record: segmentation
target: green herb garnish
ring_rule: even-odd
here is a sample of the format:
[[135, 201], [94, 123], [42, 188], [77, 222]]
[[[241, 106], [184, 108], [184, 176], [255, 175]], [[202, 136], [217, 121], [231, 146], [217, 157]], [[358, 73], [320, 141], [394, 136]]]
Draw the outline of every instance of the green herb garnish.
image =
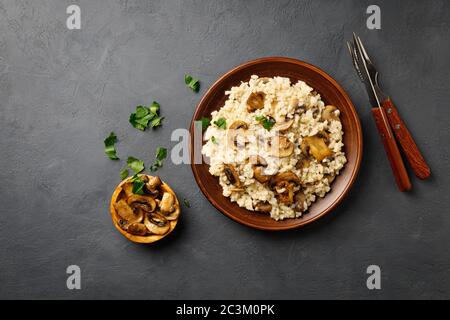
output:
[[154, 128], [161, 125], [163, 118], [159, 116], [160, 105], [155, 101], [149, 107], [143, 106], [137, 106], [135, 112], [130, 114], [129, 121], [133, 127], [143, 131], [149, 127]]
[[225, 129], [227, 128], [226, 119], [222, 117], [217, 120], [213, 122], [218, 128]]
[[154, 128], [160, 126], [161, 126], [162, 122], [162, 119], [163, 121], [164, 117], [157, 117], [153, 119], [152, 119], [149, 126], [152, 128]]
[[114, 146], [117, 141], [117, 138], [113, 131], [110, 134], [104, 141], [105, 148], [104, 149], [106, 155], [112, 160], [119, 160], [119, 159], [116, 154], [115, 146]]
[[191, 206], [190, 203], [188, 199], [184, 199], [183, 201], [185, 206], [188, 208], [192, 207]]
[[210, 123], [210, 119], [205, 117], [203, 117], [202, 119], [201, 117], [202, 129], [202, 130], [206, 130]]
[[150, 109], [150, 113], [157, 114], [159, 114], [160, 106], [158, 102], [154, 101], [153, 100], [152, 104], [149, 109]]
[[276, 121], [273, 118], [269, 117], [262, 116], [258, 116], [255, 118], [266, 130], [270, 131], [271, 129], [274, 125]]
[[215, 136], [211, 136], [211, 139], [212, 143], [217, 144], [217, 141]]
[[199, 80], [194, 78], [191, 76], [186, 74], [184, 79], [185, 81], [185, 83], [189, 88], [195, 92], [198, 92], [199, 90], [200, 84]]
[[136, 174], [131, 178], [132, 184], [133, 182], [132, 192], [135, 194], [144, 195], [143, 188], [145, 184], [145, 182]]
[[162, 147], [158, 147], [156, 150], [156, 157], [155, 162], [151, 165], [150, 169], [151, 171], [155, 171], [163, 165], [162, 162], [167, 156], [167, 149]]
[[128, 157], [127, 162], [128, 167], [133, 170], [136, 174], [144, 170], [144, 162], [136, 158], [132, 157]]
[[126, 169], [123, 169], [120, 173], [121, 180], [123, 180], [127, 178], [129, 174], [129, 173], [128, 169], [124, 168]]

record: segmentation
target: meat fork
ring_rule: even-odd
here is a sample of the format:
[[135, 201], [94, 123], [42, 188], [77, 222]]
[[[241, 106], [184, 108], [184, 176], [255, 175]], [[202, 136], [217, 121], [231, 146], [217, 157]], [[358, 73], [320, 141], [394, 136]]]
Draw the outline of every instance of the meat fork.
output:
[[395, 178], [400, 191], [407, 191], [411, 189], [411, 183], [398, 147], [397, 142], [398, 142], [415, 175], [421, 179], [425, 179], [430, 176], [431, 171], [418, 148], [405, 124], [400, 117], [396, 108], [389, 97], [381, 90], [378, 80], [379, 74], [368, 54], [359, 36], [353, 33], [353, 42], [347, 42], [347, 46], [352, 58], [353, 65], [360, 79], [364, 84], [369, 97], [370, 102], [373, 107], [371, 111], [381, 138]]

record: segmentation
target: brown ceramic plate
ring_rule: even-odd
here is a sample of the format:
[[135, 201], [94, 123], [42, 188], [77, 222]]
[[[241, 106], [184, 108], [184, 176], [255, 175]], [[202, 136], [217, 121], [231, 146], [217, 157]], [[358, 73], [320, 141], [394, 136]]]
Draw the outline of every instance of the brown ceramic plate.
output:
[[[195, 180], [206, 197], [218, 210], [235, 221], [254, 228], [266, 230], [283, 230], [301, 227], [322, 217], [334, 209], [347, 193], [355, 180], [359, 169], [362, 156], [362, 133], [359, 118], [349, 97], [337, 82], [322, 70], [310, 64], [294, 59], [279, 57], [269, 57], [251, 61], [236, 67], [217, 80], [202, 98], [195, 111], [191, 124], [191, 165]], [[209, 117], [212, 111], [220, 109], [224, 104], [227, 98], [224, 93], [232, 87], [238, 85], [243, 81], [248, 81], [253, 74], [263, 77], [271, 77], [278, 76], [289, 77], [293, 83], [301, 80], [305, 82], [320, 94], [325, 103], [337, 106], [341, 113], [340, 118], [343, 126], [345, 150], [346, 156], [348, 161], [335, 180], [332, 185], [331, 191], [311, 205], [308, 211], [299, 218], [276, 221], [266, 215], [250, 211], [240, 207], [222, 195], [222, 190], [217, 178], [210, 174], [206, 163], [194, 164], [194, 121], [199, 120], [203, 117]]]

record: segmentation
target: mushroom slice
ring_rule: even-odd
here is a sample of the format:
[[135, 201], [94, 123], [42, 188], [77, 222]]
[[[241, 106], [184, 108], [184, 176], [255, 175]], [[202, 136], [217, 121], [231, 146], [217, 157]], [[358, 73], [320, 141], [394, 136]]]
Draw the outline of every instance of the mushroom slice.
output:
[[330, 138], [330, 134], [327, 132], [323, 130], [319, 132], [315, 135], [318, 137], [324, 139], [325, 142], [329, 142]]
[[335, 106], [331, 105], [327, 105], [322, 112], [321, 118], [324, 120], [325, 120], [332, 121], [330, 120], [340, 121], [339, 117], [337, 114], [337, 109]]
[[179, 216], [180, 212], [180, 211], [179, 207], [175, 207], [174, 211], [171, 211], [173, 212], [163, 214], [163, 215], [167, 220], [172, 221], [177, 220]]
[[165, 192], [163, 195], [159, 205], [160, 205], [160, 208], [161, 212], [165, 213], [169, 213], [173, 211], [174, 211], [174, 204], [175, 200], [174, 196], [170, 193], [169, 192]]
[[245, 122], [241, 120], [236, 120], [230, 125], [229, 129], [237, 130], [239, 129], [243, 129], [247, 130], [248, 128], [248, 124]]
[[294, 119], [291, 119], [281, 123], [276, 123], [272, 128], [272, 130], [282, 132], [287, 130], [291, 127], [294, 122]]
[[271, 178], [270, 181], [270, 185], [272, 186], [277, 185], [281, 182], [283, 181], [292, 182], [298, 185], [299, 183], [300, 185], [300, 180], [299, 178], [294, 172], [290, 171], [285, 171], [287, 172], [279, 173]]
[[255, 210], [261, 212], [266, 213], [270, 213], [272, 209], [272, 205], [270, 203], [266, 202], [260, 202], [255, 205]]
[[310, 149], [309, 145], [305, 139], [306, 138], [303, 138], [301, 144], [300, 143], [300, 147], [302, 154], [306, 157], [308, 157], [310, 153], [309, 154]]
[[261, 183], [265, 183], [269, 181], [271, 177], [270, 175], [265, 175], [263, 166], [255, 166], [253, 169], [253, 176], [257, 181]]
[[[320, 162], [327, 157], [331, 156], [332, 152], [328, 147], [325, 142], [324, 139], [318, 136], [310, 136], [304, 138], [304, 142], [307, 146], [309, 154], [310, 154]], [[303, 140], [302, 143], [303, 145]]]
[[230, 146], [233, 148], [236, 148], [238, 144], [237, 138], [238, 136], [242, 136], [246, 139], [244, 131], [248, 129], [248, 125], [245, 121], [237, 120], [232, 123], [227, 132], [228, 144]]
[[152, 212], [156, 208], [156, 204], [155, 200], [148, 196], [144, 196], [136, 194], [134, 194], [129, 197], [128, 196], [127, 202], [130, 207], [134, 209], [139, 208], [146, 212]]
[[160, 208], [160, 213], [168, 220], [176, 220], [178, 217], [180, 212], [179, 208], [176, 203], [175, 198], [172, 193], [166, 192], [163, 195], [161, 200], [159, 204]]
[[151, 195], [155, 197], [158, 196], [159, 192], [159, 188], [162, 184], [162, 183], [161, 179], [157, 176], [153, 176], [148, 179], [148, 181], [145, 186], [146, 187], [146, 191]]
[[[288, 204], [292, 204], [294, 201], [294, 190], [295, 186], [300, 184], [300, 180], [295, 173], [291, 171], [280, 173], [270, 179], [270, 186], [275, 188], [275, 190], [278, 194], [278, 198], [281, 203]], [[281, 194], [277, 191], [281, 189], [284, 190]]]
[[114, 207], [120, 217], [130, 223], [137, 223], [142, 221], [143, 217], [143, 211], [141, 210], [134, 210], [128, 205], [126, 201], [122, 199], [114, 204]]
[[258, 155], [254, 155], [249, 157], [249, 162], [254, 165], [266, 166], [268, 165], [266, 160], [262, 157]]
[[224, 167], [224, 172], [226, 176], [230, 183], [234, 185], [239, 188], [243, 187], [239, 177], [233, 165], [229, 164], [225, 164]]
[[169, 231], [170, 227], [169, 221], [163, 216], [157, 213], [154, 212], [146, 214], [144, 221], [145, 226], [152, 234], [161, 235], [165, 234]]
[[247, 100], [247, 111], [249, 112], [253, 112], [256, 110], [261, 109], [264, 107], [264, 103], [265, 95], [263, 92], [254, 92], [256, 93], [251, 93], [248, 99]]
[[306, 210], [305, 201], [306, 203], [306, 198], [305, 194], [301, 191], [298, 191], [295, 195], [294, 199], [295, 201], [295, 205], [294, 210], [297, 212], [303, 212]]
[[130, 182], [126, 182], [122, 185], [122, 189], [126, 196], [127, 197], [128, 197], [133, 194], [132, 190], [133, 188], [133, 184]]
[[294, 149], [294, 145], [287, 137], [281, 136], [277, 136], [273, 137], [270, 144], [271, 144], [271, 153], [273, 156], [280, 157], [285, 157], [289, 156], [293, 153]]
[[144, 236], [147, 234], [147, 230], [146, 226], [142, 223], [130, 223], [127, 228], [127, 232], [128, 232], [135, 235]]
[[126, 231], [127, 231], [129, 224], [127, 221], [121, 218], [117, 220], [117, 222], [121, 229], [125, 230]]
[[305, 157], [306, 158], [303, 158], [297, 162], [295, 167], [297, 168], [295, 169], [303, 169], [309, 167], [311, 163], [311, 161], [310, 159]]
[[249, 157], [249, 162], [254, 165], [253, 166], [253, 177], [258, 181], [261, 183], [265, 183], [269, 181], [271, 176], [272, 175], [268, 175], [264, 174], [264, 168], [262, 167], [266, 167], [268, 165], [265, 159], [262, 157], [258, 155], [254, 155]]
[[281, 203], [290, 205], [294, 203], [294, 191], [295, 183], [287, 181], [280, 181], [276, 186], [276, 190], [280, 189], [285, 190], [281, 193], [278, 193], [278, 198]]

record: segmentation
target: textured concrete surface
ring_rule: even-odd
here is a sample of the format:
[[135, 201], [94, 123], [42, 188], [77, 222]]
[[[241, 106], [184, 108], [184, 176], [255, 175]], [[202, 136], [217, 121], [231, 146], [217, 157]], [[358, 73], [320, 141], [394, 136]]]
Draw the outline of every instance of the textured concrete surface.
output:
[[[0, 298], [124, 298], [245, 298], [268, 299], [353, 298], [450, 298], [450, 225], [448, 172], [450, 168], [449, 100], [450, 36], [448, 1], [377, 1], [382, 11], [382, 30], [370, 31], [365, 27], [366, 8], [373, 1], [87, 1], [1, 0], [0, 5], [0, 238]], [[348, 198], [327, 218], [305, 229], [275, 234], [256, 231], [233, 222], [214, 209], [197, 188], [188, 165], [176, 166], [167, 161], [158, 173], [174, 187], [180, 198], [189, 198], [193, 207], [184, 210], [179, 228], [169, 239], [151, 247], [131, 244], [113, 229], [108, 212], [109, 199], [127, 155], [133, 155], [151, 163], [157, 145], [171, 147], [170, 134], [174, 128], [187, 128], [196, 104], [204, 92], [220, 75], [236, 65], [251, 59], [273, 55], [288, 56], [305, 60], [326, 70], [345, 88], [358, 108], [364, 132], [364, 157], [359, 177]], [[344, 44], [355, 30], [365, 39], [381, 71], [384, 88], [391, 94], [433, 171], [433, 178], [423, 182], [413, 178], [414, 191], [405, 195], [398, 192], [370, 115], [366, 95], [354, 72]], [[166, 119], [162, 128], [153, 132], [140, 132], [128, 125], [128, 117], [134, 106], [158, 100]], [[103, 154], [103, 139], [113, 130], [121, 141], [116, 145], [123, 162], [112, 162]], [[380, 265], [382, 273], [382, 291], [369, 291], [366, 287], [366, 267], [371, 264]], [[67, 30], [66, 25], [66, 7], [73, 2], [81, 6], [81, 30]], [[66, 289], [66, 266], [78, 264], [82, 271], [82, 290]], [[183, 83], [184, 72], [201, 78], [202, 88], [199, 94], [191, 93]]]

